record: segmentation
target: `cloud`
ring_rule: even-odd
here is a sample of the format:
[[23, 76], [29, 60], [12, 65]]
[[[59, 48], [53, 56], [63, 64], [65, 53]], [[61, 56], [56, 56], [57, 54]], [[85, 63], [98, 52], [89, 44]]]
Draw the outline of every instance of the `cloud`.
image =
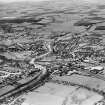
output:
[[[77, 2], [77, 1], [80, 1], [80, 2], [87, 2], [87, 3], [99, 3], [100, 4], [100, 3], [105, 3], [105, 0], [67, 0], [72, 2], [72, 1], [76, 1]], [[39, 2], [39, 1], [52, 1], [52, 0], [0, 0], [0, 2], [7, 2], [8, 3], [8, 2], [21, 2], [21, 1], [29, 1], [30, 2], [31, 1]], [[60, 2], [61, 0], [59, 0]], [[63, 0], [64, 2], [65, 0]], [[56, 1], [56, 0], [55, 0]], [[58, 0], [57, 0], [58, 1]]]
[[91, 3], [105, 3], [105, 0], [81, 0], [83, 1]]
[[36, 1], [34, 2], [43, 1], [47, 1], [45, 0], [0, 0], [0, 2], [15, 2], [19, 1], [17, 2], [26, 1]]

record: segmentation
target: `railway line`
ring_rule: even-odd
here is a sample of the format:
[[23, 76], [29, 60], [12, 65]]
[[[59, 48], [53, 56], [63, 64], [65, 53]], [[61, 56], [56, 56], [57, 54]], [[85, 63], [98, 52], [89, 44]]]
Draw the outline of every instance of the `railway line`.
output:
[[69, 86], [76, 86], [87, 89], [87, 90], [92, 91], [101, 95], [105, 98], [105, 92], [104, 92], [101, 90], [94, 88], [92, 88], [82, 84], [78, 84], [74, 82], [65, 80], [59, 80], [61, 79], [54, 77], [56, 76], [52, 76], [50, 80], [48, 81], [50, 82], [64, 85]]
[[39, 69], [40, 71], [38, 74], [33, 77], [32, 78], [32, 79], [23, 84], [21, 84], [17, 85], [14, 89], [12, 89], [1, 95], [0, 96], [0, 101], [2, 101], [2, 100], [11, 96], [12, 96], [23, 93], [24, 92], [26, 92], [33, 89], [33, 88], [37, 88], [38, 87], [42, 84], [45, 82], [43, 81], [46, 81], [49, 77], [49, 73], [46, 68], [46, 67], [39, 64], [35, 63], [35, 60], [38, 59], [42, 58], [46, 56], [50, 53], [51, 53], [52, 50], [50, 46], [48, 46], [48, 53], [42, 55], [35, 58], [32, 58], [30, 62], [28, 62], [32, 65], [34, 65], [34, 67]]
[[[0, 101], [2, 101], [2, 100], [11, 96], [13, 96], [17, 94], [21, 94], [21, 93], [29, 91], [38, 87], [46, 81], [46, 80], [52, 75], [48, 73], [50, 72], [45, 68], [47, 67], [40, 64], [38, 64], [38, 60], [40, 63], [39, 59], [41, 59], [47, 56], [52, 53], [52, 48], [51, 43], [47, 43], [47, 42], [45, 43], [48, 50], [48, 51], [47, 53], [31, 59], [29, 63], [32, 65], [34, 65], [34, 67], [40, 69], [40, 72], [30, 80], [27, 82], [23, 84], [21, 84], [17, 86], [13, 89], [8, 91], [8, 92], [5, 93], [0, 96]], [[89, 72], [89, 70], [86, 70], [79, 68], [78, 71], [88, 73], [86, 74], [90, 74], [89, 75], [102, 80], [105, 81], [105, 78], [99, 74], [94, 74]], [[52, 81], [56, 83], [56, 82], [59, 83], [66, 85], [72, 84], [73, 85], [79, 85], [77, 84], [66, 81], [52, 80]], [[100, 91], [95, 90], [97, 89], [92, 89], [88, 87], [82, 86], [82, 85], [79, 87], [83, 87], [93, 91], [97, 92], [102, 95], [104, 93]], [[67, 63], [68, 61], [67, 62], [63, 62], [63, 63]], [[105, 96], [105, 93], [104, 94]]]
[[38, 87], [38, 86], [42, 81], [43, 83], [45, 79], [46, 80], [49, 76], [49, 74], [45, 68], [44, 70], [46, 71], [43, 71], [43, 70], [32, 78], [32, 79], [25, 83], [18, 86], [14, 89], [7, 92], [1, 95], [0, 98], [1, 101], [5, 98], [15, 95], [21, 93], [25, 91], [27, 91], [34, 87], [34, 88], [37, 87]]

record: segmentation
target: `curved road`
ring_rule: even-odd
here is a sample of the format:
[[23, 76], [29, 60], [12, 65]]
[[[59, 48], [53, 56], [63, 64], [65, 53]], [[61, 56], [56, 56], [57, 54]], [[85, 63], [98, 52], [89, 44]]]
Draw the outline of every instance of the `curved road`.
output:
[[[28, 62], [32, 65], [34, 65], [34, 67], [40, 69], [41, 71], [36, 75], [38, 76], [35, 76], [30, 80], [26, 83], [20, 85], [16, 87], [16, 88], [9, 91], [0, 96], [0, 101], [1, 101], [5, 98], [16, 95], [17, 94], [25, 92], [23, 91], [28, 91], [34, 88], [36, 88], [40, 86], [41, 84], [45, 82], [45, 80], [47, 80], [50, 75], [45, 66], [43, 66], [37, 63], [37, 60], [47, 56], [50, 54], [51, 54], [52, 50], [52, 47], [50, 42], [47, 42], [45, 43], [48, 49], [48, 53], [42, 55], [35, 58], [32, 58], [30, 62]], [[100, 76], [95, 74], [89, 73], [91, 72], [85, 71], [80, 69], [81, 72], [85, 72], [88, 73], [93, 76], [97, 78], [101, 79], [105, 81], [105, 78], [103, 78]]]
[[28, 62], [32, 65], [34, 65], [34, 67], [40, 69], [41, 71], [36, 75], [38, 76], [35, 75], [32, 79], [27, 82], [16, 87], [16, 88], [9, 91], [5, 93], [0, 96], [0, 101], [4, 101], [2, 100], [11, 96], [13, 96], [17, 94], [21, 93], [25, 91], [29, 91], [30, 89], [39, 87], [43, 82], [44, 84], [45, 79], [46, 81], [49, 76], [49, 73], [46, 68], [46, 67], [36, 63], [35, 62], [36, 59], [39, 59], [44, 57], [51, 53], [52, 50], [49, 44], [45, 43], [48, 49], [48, 53], [47, 53], [35, 58], [32, 58], [30, 62]]

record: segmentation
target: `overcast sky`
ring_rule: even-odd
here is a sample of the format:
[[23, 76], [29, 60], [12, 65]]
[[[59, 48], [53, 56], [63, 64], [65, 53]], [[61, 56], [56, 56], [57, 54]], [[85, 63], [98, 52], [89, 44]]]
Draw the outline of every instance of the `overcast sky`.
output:
[[[38, 1], [48, 1], [48, 0], [0, 0], [0, 2], [15, 2], [16, 1], [16, 2], [19, 1], [20, 2], [20, 1], [35, 1], [35, 2], [38, 2]], [[91, 3], [100, 3], [100, 2], [102, 3], [105, 2], [105, 0], [79, 0], [79, 1], [91, 2]], [[49, 0], [50, 2], [51, 0]], [[78, 1], [78, 0], [77, 0]]]
[[15, 2], [20, 1], [18, 2], [23, 1], [37, 1], [35, 2], [42, 1], [47, 1], [45, 0], [0, 0], [0, 2], [13, 2], [17, 1]]

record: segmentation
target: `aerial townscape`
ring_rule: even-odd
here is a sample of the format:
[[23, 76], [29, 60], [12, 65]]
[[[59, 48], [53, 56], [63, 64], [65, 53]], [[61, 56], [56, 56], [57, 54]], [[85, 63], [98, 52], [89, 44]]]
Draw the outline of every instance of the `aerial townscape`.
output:
[[36, 2], [32, 1], [22, 2], [0, 3], [0, 105], [105, 105], [105, 3], [100, 3], [86, 2], [89, 0], [52, 0]]

